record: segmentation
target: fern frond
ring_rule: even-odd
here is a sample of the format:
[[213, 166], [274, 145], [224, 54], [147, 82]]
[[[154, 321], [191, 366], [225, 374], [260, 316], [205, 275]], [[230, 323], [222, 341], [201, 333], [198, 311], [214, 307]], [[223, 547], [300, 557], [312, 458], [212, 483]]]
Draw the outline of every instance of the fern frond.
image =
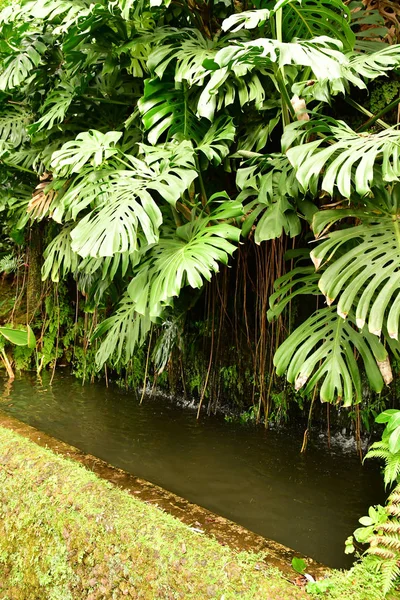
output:
[[392, 516], [396, 517], [400, 517], [400, 507], [395, 505], [389, 505], [387, 508], [387, 512]]
[[380, 524], [380, 529], [384, 531], [389, 533], [392, 532], [399, 532], [400, 530], [400, 520], [399, 520], [395, 518], [390, 521], [381, 525]]
[[376, 523], [375, 530], [370, 539], [370, 546], [367, 551], [368, 554], [376, 556], [380, 560], [379, 567], [382, 577], [382, 589], [384, 596], [396, 586], [400, 581], [400, 520], [396, 517], [400, 516], [400, 505], [398, 505], [400, 497], [400, 484], [398, 484], [395, 489], [389, 497], [387, 506], [384, 509], [387, 515], [387, 520], [383, 523]]
[[394, 584], [400, 577], [400, 570], [398, 556], [397, 557], [387, 561], [382, 565], [383, 587], [383, 593], [386, 594], [393, 588]]
[[365, 458], [377, 458], [385, 461], [384, 476], [385, 486], [389, 485], [395, 481], [400, 474], [400, 452], [394, 454], [390, 452], [388, 442], [383, 440], [373, 443]]
[[372, 546], [368, 549], [368, 553], [371, 554], [378, 556], [383, 559], [386, 560], [390, 560], [396, 556], [396, 552], [389, 550], [391, 549], [384, 548], [380, 546]]
[[374, 539], [378, 545], [380, 544], [386, 548], [397, 550], [400, 550], [400, 528], [395, 530], [393, 534], [387, 534], [387, 533], [380, 535], [375, 535]]

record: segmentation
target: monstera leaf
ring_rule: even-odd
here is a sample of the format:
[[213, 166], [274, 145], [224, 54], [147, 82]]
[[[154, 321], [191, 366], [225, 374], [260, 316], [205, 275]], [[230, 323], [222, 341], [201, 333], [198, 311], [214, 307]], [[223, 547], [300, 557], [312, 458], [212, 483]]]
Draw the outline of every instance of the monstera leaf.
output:
[[196, 149], [204, 155], [210, 162], [216, 166], [220, 164], [225, 157], [229, 154], [230, 146], [235, 141], [235, 129], [232, 118], [227, 116], [219, 116], [205, 134]]
[[32, 115], [25, 109], [27, 108], [14, 105], [7, 106], [7, 110], [0, 115], [0, 138], [2, 142], [6, 142], [13, 148], [18, 148], [28, 139], [27, 128], [32, 119]]
[[355, 41], [355, 36], [350, 27], [350, 11], [341, 0], [279, 0], [271, 10], [263, 9], [245, 11], [229, 16], [223, 23], [221, 28], [225, 31], [231, 30], [235, 32], [243, 28], [248, 29], [253, 29], [262, 25], [268, 20], [276, 16], [277, 11], [282, 11], [282, 30], [285, 41], [291, 41], [295, 38], [308, 39], [323, 35], [341, 40], [345, 48], [352, 49]]
[[188, 285], [194, 288], [201, 288], [205, 280], [209, 281], [213, 273], [218, 272], [220, 263], [226, 264], [230, 255], [236, 250], [236, 245], [240, 237], [240, 229], [221, 221], [239, 217], [242, 213], [243, 209], [240, 203], [227, 200], [210, 214], [178, 228], [174, 234], [168, 229], [164, 230], [164, 235], [156, 245], [146, 253], [145, 260], [141, 262], [123, 297], [122, 302], [115, 315], [104, 321], [95, 333], [96, 338], [108, 333], [100, 346], [97, 357], [99, 367], [112, 356], [119, 362], [124, 355], [126, 359], [131, 356], [135, 347], [143, 342], [152, 322], [157, 322], [166, 309], [180, 293], [182, 288]]
[[[342, 400], [345, 406], [350, 406], [354, 401], [359, 402], [362, 398], [361, 374], [355, 356], [355, 351], [358, 352], [364, 365], [367, 378], [372, 389], [379, 393], [385, 384], [381, 371], [387, 373], [388, 354], [385, 348], [376, 337], [364, 331], [360, 333], [353, 328], [353, 319], [350, 315], [346, 320], [340, 317], [334, 307], [319, 310], [301, 325], [284, 341], [275, 354], [274, 363], [278, 375], [283, 375], [287, 370], [287, 381], [294, 383], [297, 390], [304, 388], [304, 393], [309, 393], [320, 383], [320, 397], [322, 401], [331, 403]], [[385, 375], [386, 381], [390, 382], [390, 376]]]
[[11, 55], [2, 61], [2, 70], [0, 73], [0, 90], [3, 91], [11, 90], [18, 87], [25, 82], [42, 60], [42, 56], [47, 49], [45, 44], [38, 39], [28, 40], [22, 51]]
[[165, 150], [165, 155], [170, 159], [170, 163], [156, 160], [156, 155], [161, 158], [159, 150], [152, 155], [152, 167], [140, 159], [131, 160], [132, 170], [108, 169], [103, 172], [99, 171], [94, 179], [90, 174], [79, 183], [79, 194], [82, 199], [80, 203], [72, 190], [67, 193], [73, 205], [73, 215], [77, 215], [87, 204], [88, 200], [92, 199], [97, 202], [97, 207], [85, 216], [71, 233], [73, 242], [72, 249], [84, 258], [88, 256], [95, 257], [113, 256], [117, 252], [135, 252], [138, 248], [138, 225], [144, 234], [148, 244], [157, 243], [162, 217], [161, 211], [152, 193], [156, 192], [163, 200], [174, 206], [181, 196], [186, 191], [197, 176], [193, 163], [193, 151], [191, 147], [184, 144], [184, 149], [189, 151], [184, 159], [185, 168], [174, 164], [174, 154]]
[[[302, 265], [292, 269], [286, 274], [276, 280], [274, 284], [274, 293], [270, 295], [269, 300], [270, 308], [267, 314], [269, 322], [278, 317], [279, 317], [289, 303], [298, 295], [320, 295], [318, 287], [319, 275], [315, 270], [312, 265], [308, 266]], [[296, 251], [303, 258], [308, 255], [306, 251]]]
[[115, 314], [101, 323], [95, 331], [92, 337], [92, 341], [105, 336], [96, 355], [96, 363], [99, 369], [112, 357], [115, 364], [122, 360], [125, 364], [133, 355], [134, 351], [137, 346], [141, 346], [145, 341], [151, 326], [151, 321], [148, 315], [144, 315], [138, 314], [135, 310], [135, 304], [126, 292], [121, 299], [118, 309]]
[[[310, 190], [314, 195], [320, 187], [332, 196], [336, 187], [344, 198], [350, 198], [355, 191], [362, 197], [370, 192], [375, 178], [389, 182], [396, 181], [400, 175], [399, 145], [400, 141], [400, 132], [393, 127], [374, 134], [364, 133], [358, 134], [342, 121], [325, 118], [324, 122], [317, 120], [306, 123], [294, 123], [288, 126], [283, 137], [283, 147], [289, 160], [297, 172], [297, 178], [304, 190]], [[326, 135], [307, 143], [309, 137], [322, 132]], [[293, 145], [294, 140], [300, 145]]]
[[84, 165], [90, 161], [93, 167], [98, 167], [106, 160], [117, 153], [115, 146], [122, 136], [122, 132], [110, 131], [105, 134], [95, 130], [89, 130], [91, 131], [79, 133], [75, 141], [66, 142], [59, 151], [55, 152], [52, 157], [51, 166], [55, 173], [61, 177], [74, 173], [79, 173]]
[[156, 144], [165, 133], [167, 139], [175, 137], [179, 140], [191, 140], [200, 152], [206, 156], [209, 161], [216, 165], [220, 164], [222, 159], [226, 157], [229, 151], [229, 146], [235, 138], [235, 128], [230, 117], [219, 116], [210, 128], [207, 122], [197, 116], [192, 109], [188, 90], [181, 84], [177, 89], [174, 83], [168, 83], [156, 79], [145, 81], [144, 96], [138, 101], [138, 106], [145, 129], [148, 133], [148, 141], [152, 144]]
[[260, 156], [248, 161], [238, 170], [236, 182], [241, 192], [238, 198], [243, 202], [255, 196], [246, 206], [246, 217], [243, 224], [242, 233], [247, 237], [255, 224], [254, 238], [257, 245], [263, 241], [277, 238], [281, 236], [283, 231], [291, 237], [298, 235], [301, 229], [301, 222], [297, 213], [298, 209], [305, 215], [310, 215], [317, 209], [301, 192], [296, 177], [295, 171], [285, 156], [280, 155]]
[[70, 272], [74, 273], [78, 265], [78, 255], [71, 249], [71, 230], [73, 226], [71, 225], [63, 228], [61, 232], [56, 236], [52, 240], [45, 250], [44, 255], [44, 263], [42, 267], [42, 279], [45, 280], [50, 276], [52, 281], [56, 282], [60, 281], [60, 277], [63, 278]]
[[[362, 399], [362, 384], [361, 365], [373, 390], [380, 392], [385, 384], [392, 382], [392, 373], [388, 353], [383, 344], [365, 328], [358, 332], [355, 326], [355, 316], [352, 311], [345, 320], [337, 312], [336, 307], [332, 306], [319, 309], [293, 332], [278, 349], [274, 357], [274, 364], [279, 375], [286, 373], [288, 381], [295, 384], [296, 389], [303, 389], [306, 395], [319, 386], [321, 400], [332, 403], [342, 401], [346, 407]], [[309, 251], [300, 249], [288, 252], [286, 257], [295, 260], [295, 267], [275, 282], [275, 291], [270, 297], [269, 320], [276, 319], [295, 297], [302, 294], [309, 296], [320, 294], [319, 285], [320, 275], [309, 264]], [[400, 345], [388, 337], [392, 351], [398, 356]]]
[[238, 248], [230, 240], [238, 243], [240, 236], [240, 230], [236, 226], [217, 221], [240, 217], [243, 213], [243, 208], [240, 203], [232, 201], [226, 201], [208, 216], [197, 219], [178, 228], [175, 235], [161, 238], [158, 244], [151, 249], [147, 260], [140, 265], [138, 272], [129, 285], [128, 292], [136, 304], [136, 310], [141, 314], [148, 312], [151, 318], [155, 319], [161, 315], [164, 307], [170, 305], [173, 298], [179, 296], [181, 288], [188, 285], [194, 288], [201, 288], [205, 280], [210, 281], [212, 274], [219, 271], [219, 263], [227, 264], [229, 256]]
[[320, 36], [327, 36], [338, 39], [342, 42], [345, 49], [353, 49], [355, 41], [355, 36], [350, 26], [351, 16], [349, 8], [340, 0], [279, 0], [275, 6], [274, 11], [281, 9], [283, 13], [282, 26], [282, 30], [284, 33], [284, 41], [290, 41], [294, 38], [308, 39]]
[[141, 114], [144, 127], [148, 134], [148, 141], [152, 144], [156, 144], [161, 136], [166, 133], [167, 139], [175, 136], [199, 142], [207, 131], [207, 127], [194, 113], [190, 106], [188, 92], [182, 85], [178, 89], [173, 82], [161, 81], [157, 78], [145, 81], [144, 92], [138, 103], [138, 107]]
[[172, 28], [156, 33], [158, 43], [155, 48], [151, 51], [147, 62], [147, 66], [150, 72], [155, 75], [161, 80], [170, 67], [174, 70], [174, 81], [178, 84], [185, 82], [190, 86], [197, 85], [202, 85], [204, 78], [207, 74], [207, 69], [204, 63], [213, 59], [218, 48], [223, 46], [217, 39], [213, 40], [208, 39], [199, 31], [195, 29], [184, 28], [179, 30]]
[[39, 0], [21, 3], [21, 6], [13, 6], [13, 12], [16, 12], [17, 17], [26, 19], [30, 17], [36, 19], [46, 19], [50, 21], [59, 20], [61, 15], [66, 15], [66, 19], [69, 21], [73, 21], [79, 14], [81, 12], [88, 7], [89, 3], [82, 0]]
[[[311, 256], [316, 267], [325, 266], [319, 282], [319, 288], [326, 298], [328, 304], [337, 303], [337, 312], [344, 320], [350, 312], [354, 310], [357, 326], [362, 330], [367, 322], [369, 332], [377, 336], [381, 335], [382, 329], [386, 327], [391, 338], [398, 340], [400, 315], [400, 227], [396, 205], [392, 213], [379, 211], [379, 207], [374, 205], [373, 209], [353, 210], [323, 211], [322, 216], [316, 215], [314, 219], [315, 232], [318, 234], [327, 222], [331, 223], [341, 218], [356, 217], [361, 224], [329, 233], [318, 247], [312, 251]], [[392, 197], [399, 196], [399, 185], [392, 193]]]
[[268, 9], [258, 9], [254, 10], [249, 10], [231, 15], [222, 22], [222, 31], [230, 31], [236, 32], [242, 29], [254, 29], [264, 24], [270, 17], [273, 13], [273, 11]]
[[52, 128], [55, 124], [60, 123], [64, 120], [70, 106], [74, 98], [74, 89], [72, 85], [64, 85], [56, 89], [48, 95], [44, 103], [41, 108], [41, 112], [44, 113], [37, 122], [31, 125], [30, 130], [30, 134], [40, 130], [48, 128], [48, 129]]

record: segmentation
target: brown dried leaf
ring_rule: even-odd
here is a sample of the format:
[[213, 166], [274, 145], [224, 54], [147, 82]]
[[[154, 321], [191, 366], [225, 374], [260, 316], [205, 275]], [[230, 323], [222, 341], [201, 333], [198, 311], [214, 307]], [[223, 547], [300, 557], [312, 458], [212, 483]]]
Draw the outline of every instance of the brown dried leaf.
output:
[[386, 385], [389, 385], [393, 380], [393, 376], [390, 363], [389, 357], [388, 357], [383, 361], [377, 361], [377, 364], [380, 371], [383, 379]]

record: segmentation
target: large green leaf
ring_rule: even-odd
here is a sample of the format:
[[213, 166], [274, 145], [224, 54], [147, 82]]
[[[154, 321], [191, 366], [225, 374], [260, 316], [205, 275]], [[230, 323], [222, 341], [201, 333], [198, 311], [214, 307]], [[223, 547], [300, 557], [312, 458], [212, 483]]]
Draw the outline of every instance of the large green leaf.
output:
[[327, 36], [338, 39], [342, 42], [345, 49], [353, 49], [355, 41], [355, 36], [350, 26], [351, 16], [349, 8], [340, 0], [279, 0], [274, 8], [275, 13], [279, 9], [283, 10], [282, 28], [284, 41], [292, 41], [293, 38], [308, 39], [320, 36]]
[[[389, 182], [396, 181], [400, 175], [400, 132], [395, 128], [372, 134], [364, 133], [358, 134], [342, 121], [326, 120], [310, 121], [306, 124], [298, 122], [287, 126], [283, 139], [283, 146], [290, 161], [297, 171], [297, 178], [304, 190], [310, 190], [314, 195], [319, 188], [333, 195], [336, 188], [344, 198], [350, 198], [355, 191], [362, 196], [370, 192], [374, 179]], [[319, 136], [315, 141], [306, 141], [315, 134]], [[295, 140], [298, 145], [292, 145]]]
[[[149, 245], [156, 243], [162, 219], [161, 211], [154, 197], [154, 191], [165, 201], [174, 206], [184, 192], [188, 189], [197, 175], [194, 165], [193, 149], [188, 142], [161, 149], [157, 148], [152, 152], [150, 147], [148, 156], [143, 160], [124, 155], [127, 166], [132, 166], [131, 170], [121, 170], [117, 168], [98, 171], [94, 177], [91, 172], [80, 180], [63, 198], [64, 207], [70, 205], [71, 216], [74, 218], [91, 202], [95, 203], [89, 213], [80, 221], [72, 232], [72, 249], [81, 256], [103, 257], [112, 256], [117, 252], [135, 252], [138, 248], [138, 227], [139, 223]], [[55, 217], [59, 218], [62, 213], [56, 211]], [[142, 150], [146, 151], [146, 147], [142, 145]]]
[[150, 54], [148, 60], [147, 65], [149, 70], [160, 79], [163, 79], [165, 73], [172, 67], [176, 84], [185, 82], [190, 86], [203, 84], [204, 79], [207, 74], [207, 69], [204, 63], [213, 59], [217, 50], [222, 44], [207, 38], [198, 29], [181, 28], [178, 30], [170, 28], [160, 32], [159, 36], [155, 35], [158, 42]]
[[32, 0], [21, 2], [19, 7], [14, 5], [13, 9], [14, 17], [26, 19], [30, 17], [36, 19], [45, 19], [50, 22], [54, 21], [58, 21], [62, 15], [69, 23], [80, 14], [85, 9], [89, 6], [90, 2], [86, 2], [82, 0]]
[[[285, 77], [285, 73], [290, 74], [290, 78], [286, 77], [286, 84], [292, 86], [292, 91], [300, 96], [329, 102], [333, 95], [349, 93], [351, 84], [361, 89], [366, 89], [365, 79], [373, 79], [391, 70], [400, 64], [400, 53], [396, 45], [371, 54], [361, 56], [356, 53], [344, 53], [341, 41], [325, 36], [320, 36], [312, 39], [286, 43], [271, 38], [261, 38], [250, 41], [234, 41], [217, 52], [211, 61], [205, 63], [209, 70], [210, 78], [200, 97], [198, 111], [201, 116], [212, 118], [217, 107], [229, 104], [235, 96], [228, 83], [232, 81], [237, 89], [239, 81], [248, 91], [242, 104], [255, 101], [256, 107], [261, 108], [264, 97], [259, 89], [259, 84], [263, 90], [257, 71], [269, 76], [275, 81], [277, 67], [280, 67], [280, 77]], [[306, 79], [304, 79], [305, 66], [309, 68]], [[293, 83], [296, 71], [299, 79], [297, 83]], [[221, 97], [228, 94], [228, 101]]]
[[229, 147], [235, 138], [235, 128], [230, 117], [220, 116], [210, 128], [207, 121], [196, 116], [192, 108], [187, 86], [179, 83], [177, 89], [173, 83], [163, 80], [154, 79], [145, 81], [144, 95], [139, 101], [138, 106], [145, 128], [148, 133], [148, 141], [152, 144], [156, 144], [163, 135], [168, 139], [175, 137], [179, 140], [191, 140], [200, 152], [206, 156], [208, 160], [214, 164], [220, 164], [222, 159], [226, 157], [229, 151]]
[[146, 253], [145, 260], [140, 263], [132, 280], [115, 315], [104, 321], [95, 334], [98, 337], [108, 332], [99, 349], [97, 357], [99, 367], [113, 355], [117, 363], [123, 355], [127, 361], [131, 356], [135, 347], [143, 342], [152, 322], [157, 322], [167, 308], [180, 293], [182, 288], [188, 285], [194, 288], [200, 288], [205, 280], [209, 281], [213, 273], [218, 272], [220, 263], [226, 264], [230, 255], [234, 252], [237, 246], [231, 241], [238, 243], [240, 235], [239, 229], [223, 221], [238, 217], [243, 213], [241, 203], [227, 200], [222, 194], [222, 204], [209, 215], [197, 219], [178, 228], [174, 234], [168, 229], [164, 229], [164, 235], [157, 244]]
[[267, 20], [276, 18], [277, 11], [283, 11], [282, 26], [283, 41], [291, 41], [295, 38], [308, 39], [320, 36], [329, 36], [340, 40], [346, 48], [352, 49], [355, 41], [355, 36], [350, 26], [350, 11], [341, 0], [279, 0], [271, 10], [263, 8], [245, 11], [232, 15], [225, 19], [222, 25], [224, 31], [231, 30], [235, 32], [243, 28], [252, 29], [262, 26]]
[[41, 108], [42, 115], [30, 128], [31, 133], [44, 129], [51, 129], [55, 124], [60, 123], [64, 120], [75, 95], [77, 92], [78, 82], [76, 77], [73, 82], [62, 84], [50, 93], [47, 97]]
[[39, 65], [46, 50], [46, 45], [40, 39], [36, 38], [31, 39], [27, 38], [23, 45], [21, 51], [10, 55], [2, 61], [0, 69], [0, 91], [11, 90], [18, 87], [28, 79]]
[[[311, 256], [317, 268], [324, 264], [324, 269], [319, 282], [319, 288], [325, 296], [328, 304], [337, 303], [337, 312], [344, 319], [350, 312], [354, 311], [358, 328], [362, 329], [367, 322], [369, 332], [379, 337], [385, 325], [390, 337], [398, 340], [400, 315], [400, 230], [397, 212], [384, 214], [375, 206], [370, 210], [327, 211], [328, 215], [324, 215], [324, 225], [330, 217], [333, 222], [341, 217], [346, 218], [353, 217], [362, 222], [358, 225], [338, 230], [328, 234], [320, 245], [312, 251]], [[316, 233], [322, 227], [317, 214], [315, 220]]]
[[[298, 295], [319, 295], [320, 293], [318, 286], [319, 275], [312, 266], [302, 264], [301, 266], [296, 266], [287, 273], [275, 281], [274, 286], [274, 293], [270, 294], [269, 301], [270, 308], [267, 314], [270, 321], [280, 316], [288, 304]], [[303, 259], [305, 257], [300, 255]]]
[[230, 147], [235, 140], [235, 133], [236, 131], [231, 117], [220, 115], [208, 129], [198, 144], [196, 150], [202, 153], [210, 162], [216, 166], [220, 164], [225, 157], [229, 155]]
[[263, 8], [263, 9], [248, 10], [236, 13], [228, 17], [222, 22], [222, 31], [230, 31], [236, 32], [242, 29], [254, 29], [263, 25], [270, 17], [273, 13], [273, 10]]
[[238, 198], [243, 201], [253, 198], [246, 206], [246, 217], [244, 221], [242, 231], [244, 236], [248, 235], [255, 223], [255, 242], [260, 243], [266, 240], [274, 239], [281, 236], [283, 231], [291, 237], [298, 235], [301, 229], [301, 223], [297, 213], [298, 207], [304, 215], [317, 209], [309, 200], [303, 197], [298, 184], [295, 171], [285, 156], [279, 155], [265, 156], [261, 155], [248, 161], [238, 170], [236, 182], [241, 192]]
[[[247, 42], [236, 41], [217, 52], [209, 66], [210, 79], [203, 90], [199, 99], [198, 111], [200, 115], [212, 119], [216, 108], [233, 102], [237, 93], [242, 106], [253, 101], [258, 109], [262, 107], [265, 97], [265, 90], [259, 76], [259, 71], [275, 79], [277, 66], [281, 68], [281, 75], [285, 72], [284, 67], [298, 67], [301, 72], [306, 67], [310, 67], [313, 79], [328, 82], [331, 93], [346, 92], [347, 79], [344, 75], [344, 67], [349, 61], [343, 53], [340, 41], [324, 37], [320, 37], [309, 41], [303, 40], [291, 43], [284, 43], [273, 39], [261, 38]], [[360, 78], [360, 86], [365, 86]], [[294, 70], [288, 69], [292, 74]]]
[[178, 87], [172, 82], [157, 79], [145, 80], [144, 93], [137, 104], [141, 114], [144, 127], [148, 134], [148, 141], [152, 144], [156, 144], [162, 135], [166, 134], [167, 139], [174, 137], [182, 139], [192, 140], [198, 143], [206, 133], [207, 125], [193, 113], [189, 100], [189, 91], [180, 83]]
[[0, 115], [0, 138], [2, 142], [6, 142], [13, 148], [17, 148], [27, 141], [28, 137], [27, 132], [27, 128], [32, 119], [31, 113], [24, 107], [16, 105], [8, 104]]
[[138, 314], [135, 310], [135, 304], [127, 294], [123, 294], [118, 309], [114, 315], [102, 322], [93, 334], [93, 340], [105, 336], [96, 355], [96, 363], [99, 369], [109, 360], [112, 358], [115, 365], [122, 360], [125, 364], [132, 356], [137, 346], [141, 346], [145, 341], [151, 326], [150, 316]]
[[233, 201], [226, 201], [209, 215], [197, 219], [178, 228], [175, 234], [166, 236], [160, 239], [159, 243], [150, 250], [147, 260], [140, 265], [138, 272], [129, 285], [128, 292], [136, 304], [136, 310], [141, 314], [149, 313], [150, 317], [155, 319], [161, 315], [165, 306], [169, 306], [174, 298], [179, 296], [181, 289], [187, 285], [196, 288], [201, 288], [205, 280], [210, 281], [212, 274], [219, 271], [219, 263], [227, 264], [229, 256], [236, 250], [236, 246], [230, 240], [238, 243], [240, 236], [240, 229], [223, 221], [242, 215], [243, 208], [241, 204]]
[[297, 328], [283, 343], [275, 354], [274, 361], [278, 375], [283, 375], [287, 370], [287, 380], [295, 385], [296, 389], [304, 389], [304, 393], [310, 393], [316, 385], [320, 384], [320, 396], [322, 401], [332, 403], [340, 400], [347, 406], [362, 400], [361, 376], [354, 352], [357, 351], [363, 363], [370, 386], [377, 392], [381, 392], [384, 382], [378, 364], [384, 365], [388, 357], [387, 351], [377, 338], [366, 332], [357, 332], [352, 325], [352, 319], [343, 320], [332, 306], [318, 311]]
[[122, 136], [122, 132], [110, 131], [105, 134], [95, 130], [88, 130], [90, 131], [78, 134], [75, 141], [66, 142], [61, 149], [55, 152], [52, 158], [51, 167], [57, 175], [62, 177], [74, 173], [79, 173], [84, 165], [90, 161], [92, 167], [98, 167], [106, 160], [117, 153], [117, 149], [115, 146]]
[[35, 348], [36, 344], [35, 337], [31, 328], [28, 325], [26, 330], [20, 330], [14, 329], [7, 327], [0, 327], [0, 334], [8, 341], [15, 345], [20, 346], [27, 346], [30, 348]]
[[42, 279], [45, 280], [50, 276], [53, 282], [57, 282], [64, 278], [68, 273], [76, 271], [78, 264], [78, 255], [71, 249], [71, 232], [72, 226], [68, 226], [63, 228], [61, 232], [55, 236], [46, 248], [44, 252], [44, 263], [42, 267]]

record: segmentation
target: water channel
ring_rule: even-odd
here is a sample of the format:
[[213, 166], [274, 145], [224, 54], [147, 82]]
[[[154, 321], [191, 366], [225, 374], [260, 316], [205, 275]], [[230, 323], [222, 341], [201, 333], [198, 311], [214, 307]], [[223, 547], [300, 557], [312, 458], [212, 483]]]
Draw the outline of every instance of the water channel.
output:
[[377, 464], [367, 464], [362, 467], [355, 453], [338, 447], [331, 451], [321, 439], [311, 443], [305, 455], [299, 454], [303, 433], [299, 427], [284, 432], [266, 431], [262, 428], [228, 423], [221, 417], [203, 417], [197, 422], [194, 411], [183, 408], [166, 399], [153, 398], [140, 405], [132, 394], [116, 387], [106, 388], [103, 384], [82, 385], [73, 377], [58, 373], [51, 387], [45, 377], [42, 384], [33, 376], [23, 376], [11, 385], [0, 379], [0, 410], [133, 474], [146, 479], [234, 521], [263, 536], [271, 538], [332, 567], [349, 567], [349, 558], [343, 554], [344, 541], [352, 532], [369, 505], [384, 501], [384, 492]]

